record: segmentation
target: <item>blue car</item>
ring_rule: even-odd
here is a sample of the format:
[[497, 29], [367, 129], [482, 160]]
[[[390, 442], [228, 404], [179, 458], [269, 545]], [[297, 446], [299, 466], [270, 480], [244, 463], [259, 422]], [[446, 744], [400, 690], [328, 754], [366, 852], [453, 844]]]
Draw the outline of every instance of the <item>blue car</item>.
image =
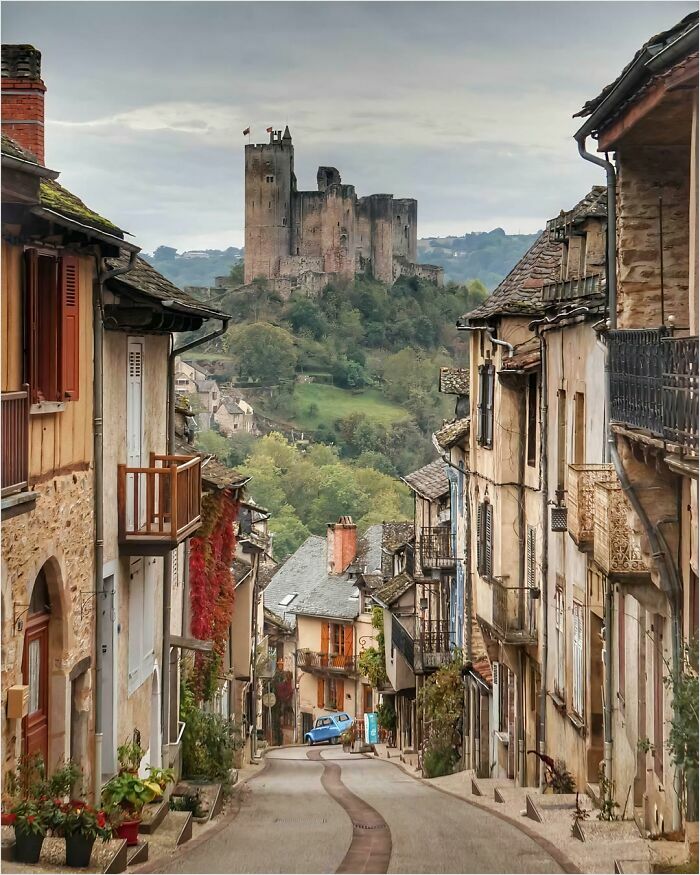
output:
[[352, 720], [348, 714], [344, 712], [336, 712], [325, 716], [317, 718], [314, 728], [305, 734], [304, 740], [310, 747], [317, 743], [326, 742], [333, 744], [337, 744], [342, 733], [352, 725]]

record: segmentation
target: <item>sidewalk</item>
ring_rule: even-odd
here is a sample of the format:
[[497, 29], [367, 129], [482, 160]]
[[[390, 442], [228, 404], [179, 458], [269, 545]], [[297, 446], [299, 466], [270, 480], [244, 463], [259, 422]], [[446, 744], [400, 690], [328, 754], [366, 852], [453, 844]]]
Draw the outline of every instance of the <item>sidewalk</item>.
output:
[[[590, 815], [583, 822], [584, 841], [572, 835], [572, 800], [540, 794], [537, 788], [523, 788], [514, 786], [512, 780], [476, 779], [476, 785], [483, 795], [475, 795], [472, 782], [473, 771], [464, 771], [434, 779], [422, 778], [414, 763], [402, 762], [397, 749], [377, 744], [375, 748], [377, 757], [386, 760], [437, 790], [488, 810], [514, 824], [538, 841], [554, 847], [569, 864], [565, 869], [586, 873], [639, 872], [655, 872], [655, 867], [678, 866], [685, 860], [685, 844], [676, 842], [647, 840], [641, 837], [631, 821], [603, 822], [598, 820], [589, 797], [580, 793], [580, 804], [590, 809]], [[542, 823], [528, 815], [528, 795], [531, 801], [530, 813], [542, 816]], [[494, 790], [503, 801], [496, 802]]]

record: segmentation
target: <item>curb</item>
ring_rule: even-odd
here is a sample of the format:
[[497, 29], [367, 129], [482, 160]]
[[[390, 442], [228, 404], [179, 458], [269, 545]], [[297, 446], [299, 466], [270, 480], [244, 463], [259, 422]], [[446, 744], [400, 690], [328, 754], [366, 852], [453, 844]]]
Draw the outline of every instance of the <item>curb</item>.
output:
[[559, 848], [526, 825], [504, 813], [482, 805], [475, 801], [464, 797], [454, 792], [431, 784], [428, 779], [409, 773], [400, 763], [392, 762], [391, 758], [384, 759], [373, 756], [367, 756], [368, 759], [377, 760], [381, 762], [386, 762], [398, 768], [408, 776], [435, 791], [459, 800], [480, 810], [492, 814], [496, 817], [514, 826], [530, 838], [552, 857], [561, 867], [565, 873], [572, 875], [581, 875], [582, 871]]
[[[199, 835], [178, 848], [181, 852], [181, 856], [186, 857], [190, 851], [195, 850], [211, 838], [219, 833], [232, 823], [238, 815], [240, 808], [225, 815], [210, 827], [204, 829]], [[129, 870], [135, 873], [157, 873], [162, 865], [168, 861], [162, 857]], [[264, 755], [262, 768], [257, 772], [237, 781], [232, 790], [233, 794], [237, 793], [239, 788], [263, 775], [267, 769], [269, 764]], [[167, 867], [162, 872], [168, 872]]]

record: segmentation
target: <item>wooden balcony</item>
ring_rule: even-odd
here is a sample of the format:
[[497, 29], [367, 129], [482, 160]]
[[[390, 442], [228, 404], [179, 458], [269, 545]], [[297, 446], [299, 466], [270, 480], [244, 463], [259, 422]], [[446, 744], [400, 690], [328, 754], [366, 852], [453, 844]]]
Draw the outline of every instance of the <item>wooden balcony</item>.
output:
[[606, 575], [638, 576], [647, 574], [648, 570], [642, 558], [635, 534], [628, 523], [629, 506], [619, 483], [620, 482], [597, 482], [594, 487], [594, 534], [593, 557], [597, 564]]
[[132, 468], [120, 463], [118, 467], [118, 514], [120, 551], [125, 555], [163, 556], [200, 527], [201, 483], [201, 460], [199, 456], [161, 455], [151, 453], [148, 468]]
[[425, 569], [454, 567], [455, 563], [452, 541], [452, 535], [450, 526], [440, 526], [438, 527], [425, 527], [421, 529], [419, 548], [422, 567]]
[[616, 482], [616, 475], [612, 464], [580, 464], [582, 465], [568, 465], [567, 502], [568, 508], [567, 525], [570, 536], [581, 550], [593, 549], [594, 537], [594, 488], [597, 482], [612, 483]]
[[20, 389], [1, 394], [2, 440], [2, 455], [1, 498], [26, 491], [29, 484], [29, 399], [28, 385]]
[[540, 593], [538, 589], [526, 587], [512, 587], [504, 585], [500, 580], [492, 579], [492, 626], [499, 638], [505, 643], [517, 645], [533, 645], [537, 643], [536, 606]]
[[322, 653], [303, 649], [297, 651], [297, 665], [301, 670], [316, 674], [328, 675], [328, 674], [351, 675], [357, 674], [357, 660], [354, 655]]

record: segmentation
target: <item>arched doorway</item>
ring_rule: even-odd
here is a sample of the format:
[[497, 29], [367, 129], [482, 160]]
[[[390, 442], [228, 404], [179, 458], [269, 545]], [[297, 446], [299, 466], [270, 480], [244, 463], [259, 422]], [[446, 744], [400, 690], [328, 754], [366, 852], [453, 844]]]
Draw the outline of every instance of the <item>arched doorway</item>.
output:
[[39, 573], [34, 584], [29, 606], [24, 639], [22, 667], [23, 681], [29, 688], [29, 707], [27, 716], [22, 720], [22, 751], [27, 754], [40, 753], [43, 757], [44, 763], [48, 764], [49, 730], [49, 624], [51, 617], [51, 606], [48, 584], [44, 568]]

